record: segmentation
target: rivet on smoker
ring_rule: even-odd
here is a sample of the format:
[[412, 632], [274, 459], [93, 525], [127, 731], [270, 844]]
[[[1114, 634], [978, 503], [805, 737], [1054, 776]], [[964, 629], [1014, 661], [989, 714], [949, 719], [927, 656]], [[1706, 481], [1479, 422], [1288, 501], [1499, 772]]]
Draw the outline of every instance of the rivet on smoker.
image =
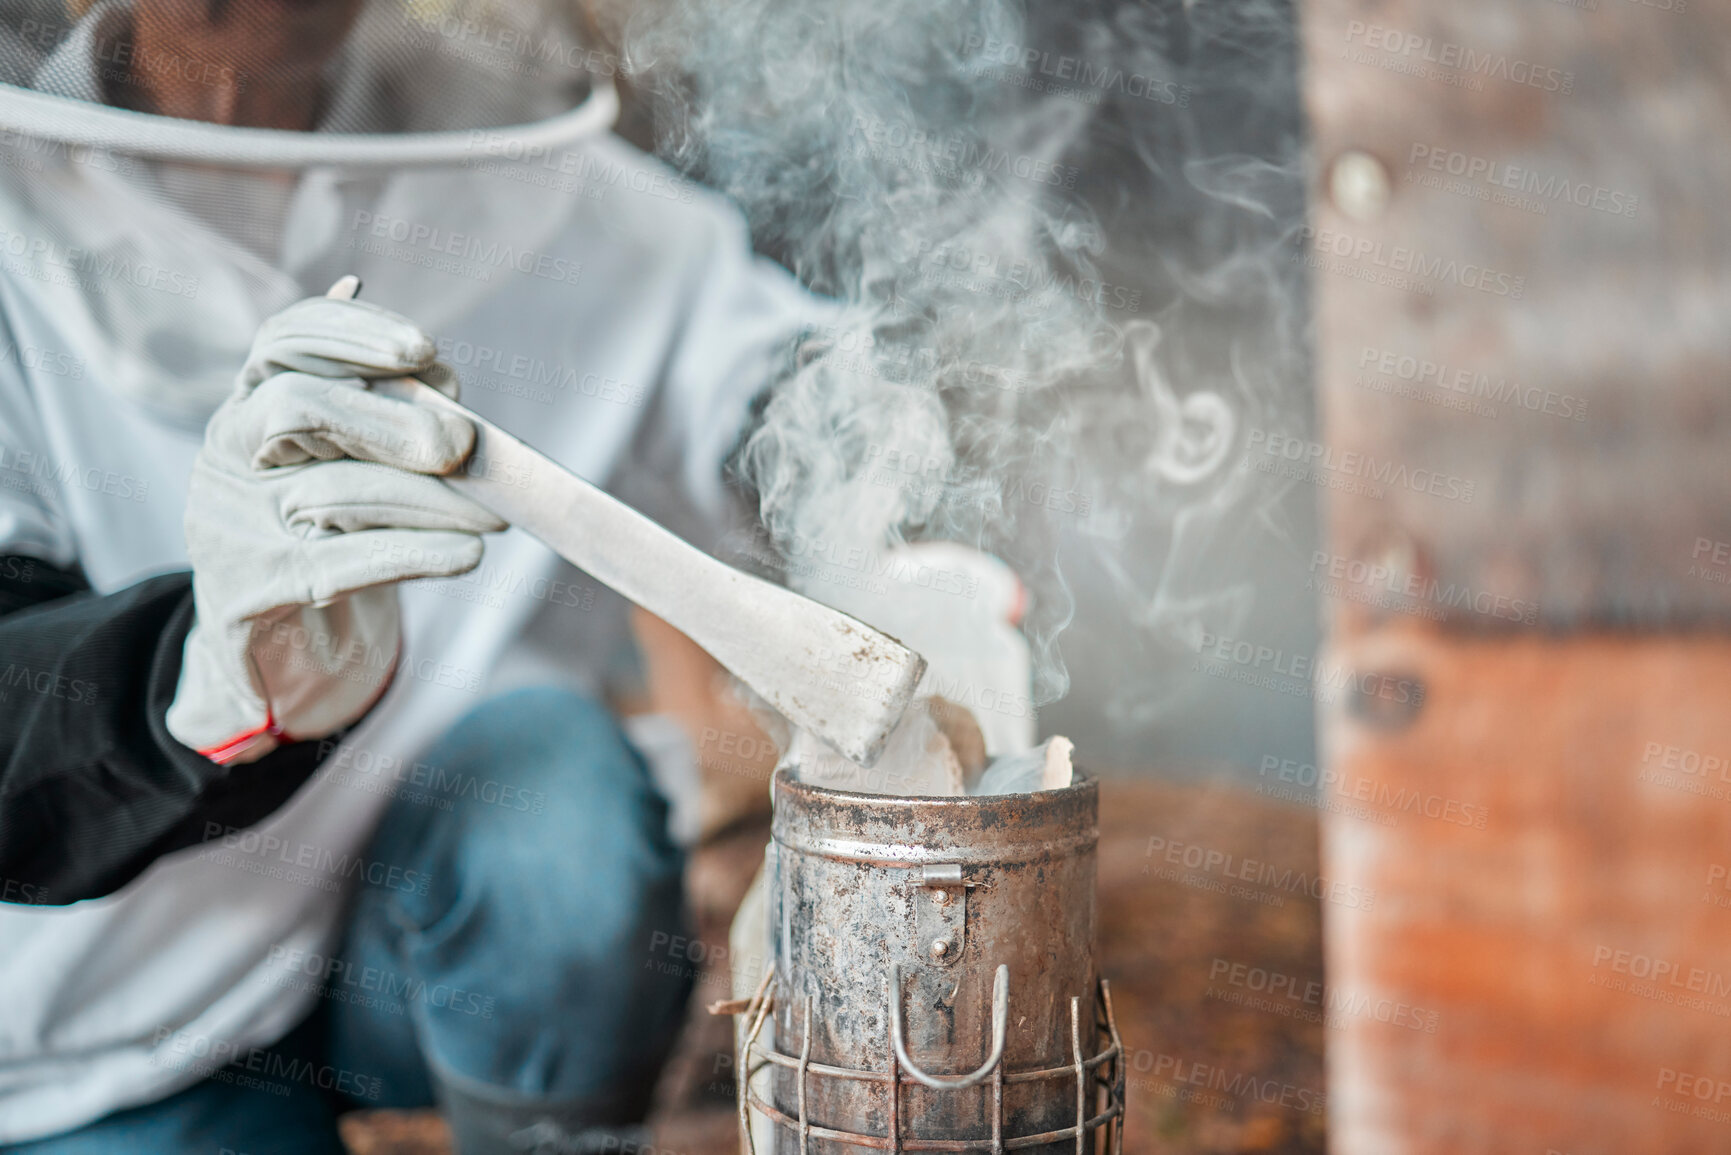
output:
[[949, 952], [949, 943], [941, 939], [933, 942], [930, 948], [931, 954], [936, 958], [942, 958]]

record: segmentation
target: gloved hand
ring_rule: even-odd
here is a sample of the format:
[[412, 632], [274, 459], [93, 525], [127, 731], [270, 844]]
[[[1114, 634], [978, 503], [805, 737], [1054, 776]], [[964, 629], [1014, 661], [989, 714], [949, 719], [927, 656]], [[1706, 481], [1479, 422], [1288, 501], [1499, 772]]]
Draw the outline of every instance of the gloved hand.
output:
[[395, 669], [401, 639], [396, 581], [452, 576], [474, 569], [483, 554], [480, 533], [506, 529], [500, 519], [437, 480], [462, 465], [474, 445], [474, 428], [459, 416], [436, 413], [367, 391], [364, 380], [412, 374], [455, 397], [455, 375], [435, 361], [432, 340], [408, 320], [366, 302], [313, 298], [292, 306], [263, 323], [233, 393], [213, 415], [193, 471], [184, 521], [196, 612], [167, 726], [174, 738], [221, 763], [253, 762], [284, 742], [325, 736], [358, 720], [381, 695]]

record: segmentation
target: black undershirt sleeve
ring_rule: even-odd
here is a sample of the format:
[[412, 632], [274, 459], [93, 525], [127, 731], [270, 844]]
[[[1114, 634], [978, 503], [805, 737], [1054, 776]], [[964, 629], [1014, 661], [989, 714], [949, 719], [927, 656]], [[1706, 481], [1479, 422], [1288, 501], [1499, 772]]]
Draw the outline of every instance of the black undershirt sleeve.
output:
[[110, 595], [97, 597], [79, 574], [24, 557], [0, 555], [0, 902], [61, 905], [109, 894], [133, 879], [160, 856], [257, 822], [279, 808], [312, 774], [332, 740], [291, 743], [250, 764], [222, 767], [173, 739], [164, 721], [176, 689], [184, 641], [194, 617], [190, 573], [157, 576]]

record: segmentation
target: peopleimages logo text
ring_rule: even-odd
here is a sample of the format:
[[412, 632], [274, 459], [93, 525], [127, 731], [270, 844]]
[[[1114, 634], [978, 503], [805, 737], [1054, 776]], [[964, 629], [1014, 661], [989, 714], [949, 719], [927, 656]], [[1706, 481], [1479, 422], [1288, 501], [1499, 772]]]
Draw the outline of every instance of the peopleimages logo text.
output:
[[1483, 78], [1501, 80], [1550, 92], [1569, 94], [1574, 91], [1573, 73], [1495, 52], [1481, 51], [1459, 43], [1352, 19], [1348, 24], [1346, 38], [1348, 44], [1360, 44], [1370, 49]]
[[1638, 209], [1640, 199], [1635, 195], [1550, 174], [1541, 175], [1535, 169], [1416, 141], [1409, 150], [1408, 165], [1422, 165], [1431, 171], [1529, 195], [1543, 201], [1561, 201], [1613, 215], [1634, 217]]
[[355, 236], [369, 236], [441, 256], [447, 256], [492, 269], [506, 269], [556, 282], [578, 283], [582, 272], [581, 262], [485, 238], [477, 234], [456, 232], [426, 222], [356, 210], [351, 224]]
[[25, 262], [16, 270], [37, 279], [56, 280], [72, 279], [98, 290], [102, 281], [123, 284], [185, 298], [197, 298], [200, 286], [198, 279], [184, 272], [110, 252], [101, 253], [79, 248], [63, 246], [47, 238], [30, 236], [16, 231], [0, 229], [0, 257]]
[[965, 39], [962, 55], [976, 57], [984, 62], [1004, 65], [1089, 89], [1118, 94], [1168, 105], [1188, 106], [1191, 92], [1188, 86], [1110, 64], [1052, 52], [977, 34], [969, 34]]
[[1435, 361], [1369, 345], [1361, 347], [1357, 368], [1419, 386], [1436, 389], [1568, 420], [1585, 421], [1589, 400], [1575, 395], [1523, 384], [1506, 376], [1494, 377], [1482, 371]]
[[1493, 295], [1519, 299], [1524, 296], [1525, 277], [1477, 263], [1428, 253], [1403, 246], [1386, 246], [1383, 241], [1328, 228], [1319, 229], [1307, 225], [1298, 229], [1297, 240], [1301, 247], [1308, 243], [1315, 254], [1340, 258], [1395, 273], [1409, 275], [1423, 280], [1449, 283]]

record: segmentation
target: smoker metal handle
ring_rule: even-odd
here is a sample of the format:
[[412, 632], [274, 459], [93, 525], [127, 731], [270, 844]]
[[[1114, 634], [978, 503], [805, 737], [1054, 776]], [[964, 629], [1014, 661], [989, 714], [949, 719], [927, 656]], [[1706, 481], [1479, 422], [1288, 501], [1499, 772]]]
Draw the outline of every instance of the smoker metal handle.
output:
[[903, 1033], [903, 1006], [900, 964], [892, 964], [890, 971], [891, 991], [891, 1033], [894, 1052], [898, 1061], [915, 1080], [928, 1087], [937, 1090], [964, 1089], [982, 1084], [1001, 1063], [1005, 1048], [1007, 1033], [1007, 1000], [1008, 966], [1000, 963], [995, 973], [992, 1003], [993, 1041], [992, 1051], [982, 1066], [969, 1074], [957, 1076], [937, 1076], [929, 1074], [917, 1066], [908, 1054]]

